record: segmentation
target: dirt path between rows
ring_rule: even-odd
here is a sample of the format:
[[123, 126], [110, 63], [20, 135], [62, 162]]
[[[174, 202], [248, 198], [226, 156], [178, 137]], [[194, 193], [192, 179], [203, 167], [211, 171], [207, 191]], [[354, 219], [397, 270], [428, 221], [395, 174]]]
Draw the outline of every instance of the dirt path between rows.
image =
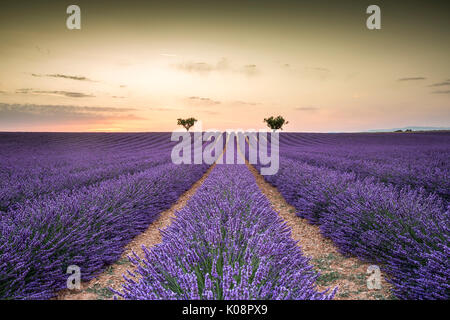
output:
[[126, 246], [120, 259], [113, 264], [107, 267], [106, 270], [96, 277], [89, 281], [81, 283], [81, 290], [72, 290], [66, 289], [58, 292], [56, 299], [59, 300], [106, 300], [113, 299], [113, 293], [108, 289], [111, 288], [117, 290], [121, 289], [124, 282], [123, 275], [127, 273], [127, 269], [134, 270], [134, 266], [129, 262], [127, 256], [131, 255], [133, 250], [141, 259], [144, 255], [141, 245], [145, 245], [148, 248], [162, 242], [160, 230], [165, 228], [171, 224], [176, 212], [184, 207], [189, 199], [192, 197], [215, 166], [214, 163], [200, 179], [193, 184], [191, 188], [181, 195], [177, 202], [168, 209], [160, 213], [158, 217], [154, 222], [150, 224], [146, 231], [137, 236]]
[[308, 223], [307, 220], [299, 217], [295, 214], [296, 210], [293, 206], [289, 205], [277, 189], [264, 180], [264, 177], [251, 165], [247, 161], [247, 166], [253, 174], [260, 189], [269, 200], [273, 208], [287, 224], [291, 229], [293, 239], [299, 241], [299, 245], [303, 253], [310, 258], [315, 270], [320, 272], [320, 276], [317, 281], [320, 291], [338, 286], [338, 292], [334, 299], [341, 300], [356, 300], [391, 299], [390, 284], [385, 281], [383, 273], [381, 276], [381, 290], [374, 289], [370, 290], [367, 287], [367, 280], [369, 276], [367, 273], [367, 269], [370, 264], [365, 263], [354, 257], [346, 257], [339, 253], [332, 241], [322, 236], [319, 227]]

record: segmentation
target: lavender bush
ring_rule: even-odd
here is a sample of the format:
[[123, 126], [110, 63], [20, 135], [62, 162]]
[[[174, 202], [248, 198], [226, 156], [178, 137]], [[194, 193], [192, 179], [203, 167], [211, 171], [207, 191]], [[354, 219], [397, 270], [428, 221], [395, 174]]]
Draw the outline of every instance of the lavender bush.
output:
[[[0, 157], [0, 210], [7, 210], [18, 203], [27, 199], [39, 197], [48, 193], [54, 193], [62, 190], [79, 188], [128, 173], [132, 174], [170, 161], [170, 150], [173, 143], [166, 143], [170, 140], [168, 134], [152, 134], [141, 137], [137, 136], [127, 137], [128, 144], [122, 145], [124, 137], [122, 135], [62, 134], [60, 140], [52, 141], [61, 134], [47, 134], [43, 137], [39, 134], [1, 134], [0, 139], [0, 146], [2, 150]], [[166, 144], [161, 144], [161, 138], [165, 140]], [[79, 138], [86, 136], [83, 140]]]
[[290, 235], [290, 230], [270, 207], [270, 203], [259, 190], [252, 175], [244, 165], [218, 165], [184, 208], [176, 213], [176, 218], [170, 226], [164, 230], [162, 243], [150, 249], [144, 248], [145, 258], [141, 260], [136, 256], [129, 258], [137, 267], [137, 271], [129, 273], [122, 291], [115, 293], [126, 299], [331, 299], [336, 292], [318, 292], [315, 286], [316, 274]]
[[393, 184], [401, 187], [408, 186], [425, 189], [430, 192], [436, 193], [446, 200], [450, 200], [450, 168], [448, 160], [450, 156], [450, 132], [430, 132], [426, 133], [394, 134], [396, 133], [352, 134], [281, 134], [280, 140], [280, 151], [283, 157], [301, 161], [322, 168], [329, 168], [345, 172], [351, 172], [357, 174], [359, 178], [373, 177], [382, 182]]

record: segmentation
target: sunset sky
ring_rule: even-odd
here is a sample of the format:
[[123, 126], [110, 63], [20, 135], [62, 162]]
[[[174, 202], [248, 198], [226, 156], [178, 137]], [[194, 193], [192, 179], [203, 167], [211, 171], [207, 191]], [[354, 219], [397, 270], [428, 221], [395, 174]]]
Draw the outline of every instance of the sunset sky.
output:
[[[203, 129], [264, 128], [263, 117], [281, 114], [288, 119], [287, 131], [329, 132], [417, 126], [450, 127], [450, 2], [424, 1], [230, 1], [38, 1], [6, 0], [0, 4], [0, 131], [171, 131], [176, 129], [176, 118], [192, 116], [203, 121]], [[66, 7], [75, 3], [81, 7], [81, 30], [67, 30], [66, 25]], [[381, 7], [381, 30], [366, 29], [366, 9], [372, 3]]]

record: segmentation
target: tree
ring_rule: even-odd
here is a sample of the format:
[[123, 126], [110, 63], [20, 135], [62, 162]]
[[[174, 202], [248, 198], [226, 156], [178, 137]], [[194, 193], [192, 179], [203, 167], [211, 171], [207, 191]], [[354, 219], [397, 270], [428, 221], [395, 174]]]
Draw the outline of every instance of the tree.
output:
[[191, 118], [184, 119], [178, 118], [177, 121], [178, 121], [177, 123], [178, 125], [182, 125], [187, 131], [193, 126], [196, 121], [197, 123], [197, 119], [191, 117]]
[[288, 124], [288, 120], [287, 122], [282, 116], [277, 116], [275, 119], [272, 115], [270, 118], [264, 118], [264, 122], [266, 122], [268, 126], [269, 127], [273, 130], [281, 129], [282, 130], [283, 125]]

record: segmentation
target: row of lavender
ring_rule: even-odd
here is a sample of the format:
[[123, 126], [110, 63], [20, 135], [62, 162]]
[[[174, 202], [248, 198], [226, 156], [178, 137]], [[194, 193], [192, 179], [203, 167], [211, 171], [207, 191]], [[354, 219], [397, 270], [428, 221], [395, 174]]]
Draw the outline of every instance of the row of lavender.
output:
[[50, 193], [54, 193], [66, 189], [78, 188], [116, 177], [127, 173], [131, 174], [148, 169], [157, 165], [169, 162], [171, 145], [169, 135], [164, 133], [131, 135], [127, 134], [30, 134], [7, 134], [3, 133], [0, 137], [0, 147], [2, 151], [0, 155], [0, 210], [4, 211], [23, 201]]
[[122, 290], [115, 293], [126, 299], [331, 299], [336, 292], [318, 292], [315, 285], [317, 275], [292, 238], [289, 229], [272, 209], [268, 200], [258, 188], [253, 176], [244, 165], [217, 165], [184, 208], [176, 213], [176, 218], [169, 227], [163, 231], [163, 242], [149, 249], [144, 247], [145, 259], [134, 256], [129, 259], [139, 268], [127, 278]]
[[[207, 165], [173, 165], [170, 160], [169, 134], [127, 135], [59, 135], [30, 136], [26, 137], [10, 134], [0, 140], [9, 154], [3, 154], [1, 163], [2, 173], [11, 177], [3, 182], [3, 187], [0, 191], [0, 199], [7, 199], [11, 194], [4, 192], [17, 185], [21, 186], [21, 197], [12, 197], [0, 213], [0, 299], [42, 299], [54, 296], [56, 290], [64, 288], [67, 280], [67, 267], [74, 264], [81, 268], [81, 280], [89, 280], [106, 266], [119, 258], [125, 245], [151, 223], [161, 211], [168, 208], [185, 191], [205, 173]], [[20, 175], [33, 177], [25, 184], [20, 183]]]
[[302, 161], [315, 166], [330, 168], [345, 172], [352, 172], [363, 178], [370, 176], [375, 177], [380, 181], [401, 186], [411, 186], [417, 188], [424, 187], [427, 191], [436, 193], [446, 200], [450, 200], [450, 167], [449, 163], [450, 147], [450, 132], [429, 132], [427, 133], [411, 133], [407, 134], [389, 133], [357, 134], [282, 134], [280, 141], [280, 152], [285, 157]]
[[[340, 140], [335, 137], [332, 143], [323, 140], [313, 149], [310, 145], [302, 150], [301, 143], [291, 143], [299, 138], [298, 134], [284, 135], [280, 147], [281, 152], [280, 169], [276, 175], [266, 176], [266, 180], [278, 188], [288, 202], [298, 210], [297, 214], [315, 224], [319, 224], [322, 233], [333, 240], [343, 253], [354, 255], [364, 260], [379, 264], [388, 275], [394, 286], [394, 294], [400, 299], [450, 299], [450, 216], [450, 208], [445, 194], [450, 193], [445, 183], [443, 189], [436, 188], [434, 193], [423, 180], [420, 171], [413, 182], [386, 183], [379, 175], [373, 164], [378, 162], [380, 169], [384, 162], [391, 164], [395, 162], [395, 158], [402, 159], [403, 166], [390, 166], [390, 171], [383, 176], [399, 177], [403, 176], [402, 168], [431, 166], [434, 158], [440, 165], [438, 172], [449, 172], [450, 145], [449, 134], [434, 134], [434, 150], [441, 150], [437, 154], [433, 154], [430, 144], [422, 145], [427, 139], [418, 134], [398, 136], [380, 134], [374, 135], [349, 135]], [[367, 174], [362, 175], [359, 167], [342, 170], [346, 163], [340, 155], [345, 154], [347, 159], [367, 157]], [[422, 154], [408, 160], [408, 154], [400, 154], [412, 149], [404, 148], [408, 144], [412, 145], [418, 154]], [[385, 153], [379, 153], [381, 139], [386, 146]], [[323, 162], [324, 152], [328, 152], [328, 162]], [[427, 160], [422, 164], [417, 162], [420, 157]], [[373, 169], [374, 176], [369, 175]]]

